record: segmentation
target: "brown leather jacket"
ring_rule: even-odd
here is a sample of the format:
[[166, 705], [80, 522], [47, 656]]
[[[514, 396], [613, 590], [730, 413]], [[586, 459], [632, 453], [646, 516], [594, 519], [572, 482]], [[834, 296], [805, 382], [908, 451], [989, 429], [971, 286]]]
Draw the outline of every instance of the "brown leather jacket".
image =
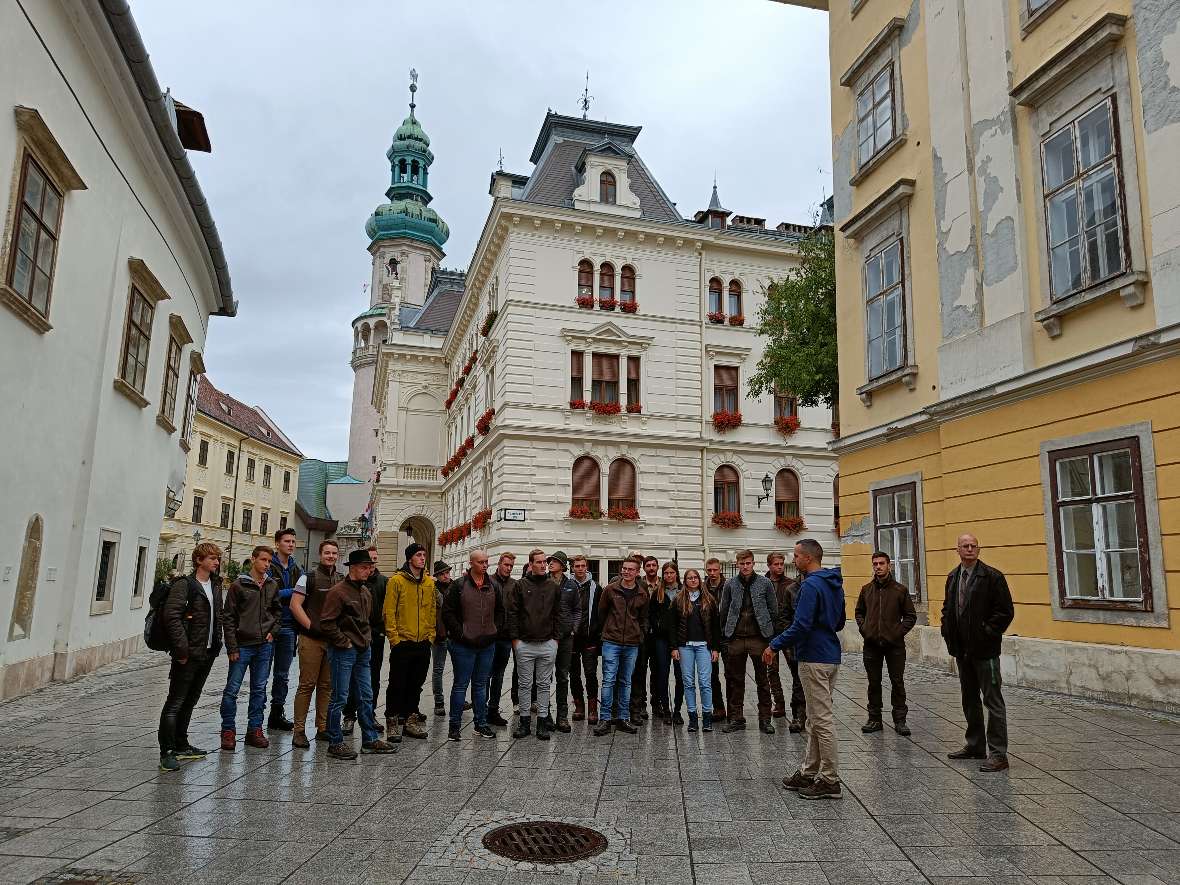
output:
[[879, 586], [874, 578], [861, 588], [855, 608], [855, 618], [859, 629], [866, 642], [889, 646], [899, 646], [904, 644], [904, 637], [916, 623], [917, 615], [908, 589], [890, 576], [886, 583]]
[[607, 585], [599, 594], [591, 626], [591, 636], [594, 644], [609, 641], [620, 645], [639, 646], [643, 643], [648, 627], [650, 596], [640, 582], [633, 590], [624, 590], [619, 579]]

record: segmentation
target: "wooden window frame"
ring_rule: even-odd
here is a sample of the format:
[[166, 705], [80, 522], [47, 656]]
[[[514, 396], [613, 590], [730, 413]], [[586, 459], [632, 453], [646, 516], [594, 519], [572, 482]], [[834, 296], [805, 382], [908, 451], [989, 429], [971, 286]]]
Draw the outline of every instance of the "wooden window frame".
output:
[[584, 369], [585, 351], [571, 351], [570, 362], [570, 402], [585, 401]]
[[719, 277], [714, 277], [709, 280], [708, 289], [707, 304], [709, 313], [723, 313], [724, 303], [724, 285]]
[[[879, 534], [883, 531], [895, 531], [902, 527], [910, 527], [911, 537], [913, 585], [908, 588], [912, 597], [916, 600], [922, 599], [922, 574], [919, 509], [920, 501], [917, 481], [907, 481], [891, 485], [870, 489], [871, 518], [873, 526], [872, 545], [874, 550], [884, 550], [889, 553], [894, 563], [908, 561], [896, 556], [897, 544], [883, 545]], [[909, 520], [880, 523], [878, 519], [878, 499], [887, 495], [892, 496], [900, 492], [909, 492], [911, 500]]]
[[798, 399], [789, 393], [782, 391], [776, 386], [773, 393], [774, 419], [793, 417], [798, 417]]
[[283, 493], [290, 493], [291, 477], [291, 470], [284, 470]]
[[287, 529], [288, 515], [281, 512], [279, 522], [279, 531]]
[[[740, 398], [739, 394], [741, 385], [740, 372], [740, 367], [727, 365], [714, 365], [713, 382], [714, 404], [714, 412], [740, 412]], [[732, 369], [739, 374], [736, 385], [720, 385], [718, 377], [718, 369]]]
[[262, 472], [262, 487], [269, 489], [272, 485], [272, 468], [270, 464], [264, 464]]
[[[91, 588], [91, 615], [110, 614], [114, 608], [114, 598], [117, 588], [118, 570], [121, 542], [121, 532], [104, 528], [100, 530], [94, 577]], [[109, 554], [106, 559], [106, 567], [104, 572], [103, 558], [108, 544], [111, 545]], [[100, 586], [104, 594], [99, 596]]]
[[235, 451], [231, 449], [227, 449], [226, 455], [225, 474], [227, 476], [233, 476], [237, 466], [236, 461], [236, 455]]
[[[26, 148], [22, 154], [18, 187], [14, 194], [13, 227], [4, 279], [5, 286], [35, 315], [47, 323], [52, 303], [53, 281], [60, 244], [60, 235], [65, 195], [64, 191], [32, 152]], [[27, 295], [17, 291], [15, 277], [18, 254], [22, 252], [19, 245], [22, 221], [27, 212], [34, 224], [33, 254], [28, 256], [30, 263]], [[24, 199], [30, 167], [34, 167], [44, 183], [39, 207], [34, 208]], [[46, 277], [45, 306], [43, 310], [35, 306], [33, 298], [38, 272]], [[52, 245], [53, 253], [48, 271], [40, 267], [37, 260], [41, 251], [42, 233]], [[52, 229], [44, 217], [46, 196], [50, 191], [55, 195], [58, 203]]]
[[181, 356], [183, 345], [175, 335], [170, 335], [164, 368], [164, 374], [161, 395], [161, 408], [158, 417], [170, 433], [176, 431], [174, 420], [180, 374]]
[[613, 205], [617, 204], [617, 179], [613, 172], [609, 170], [605, 170], [600, 173], [599, 180], [599, 202], [606, 204]]
[[[903, 237], [889, 238], [865, 256], [862, 266], [862, 283], [865, 299], [866, 374], [869, 381], [890, 375], [908, 365], [908, 314], [906, 305], [905, 266], [905, 241]], [[888, 365], [885, 358], [886, 330], [886, 300], [893, 292], [897, 293], [900, 323], [898, 327], [899, 345], [898, 365]], [[879, 301], [881, 306], [881, 371], [873, 372], [872, 355], [873, 339], [869, 335], [871, 328], [869, 317], [874, 303]], [[884, 282], [885, 253], [896, 247], [898, 254], [898, 277], [896, 282], [887, 286]], [[882, 279], [880, 290], [873, 295], [869, 294], [869, 269], [871, 264], [880, 258]]]
[[[637, 507], [638, 493], [638, 471], [634, 463], [628, 459], [622, 457], [613, 459], [608, 467], [608, 509], [617, 508]], [[630, 497], [613, 497], [615, 478], [615, 467], [620, 464], [627, 465], [624, 469], [630, 468], [634, 482], [634, 495]]]
[[208, 468], [209, 444], [209, 440], [202, 438], [198, 444], [198, 456], [197, 461], [198, 467]]
[[232, 503], [227, 501], [223, 501], [219, 521], [219, 527], [223, 529], [229, 529], [232, 524]]
[[626, 264], [621, 267], [620, 272], [619, 297], [621, 303], [634, 303], [636, 300], [636, 275], [634, 267], [630, 264]]
[[[870, 81], [858, 93], [854, 104], [857, 168], [864, 168], [897, 139], [897, 114], [895, 97], [894, 64], [890, 62], [874, 75]], [[888, 138], [878, 143], [876, 117], [877, 111], [887, 100], [890, 105], [890, 122]], [[861, 145], [870, 139], [861, 139], [861, 126], [866, 120], [872, 123], [871, 133], [869, 137], [872, 141], [872, 151], [867, 157], [861, 157]], [[887, 82], [887, 90], [881, 98], [873, 98], [873, 91], [877, 84], [884, 77]], [[867, 93], [869, 97], [869, 106], [866, 114], [860, 112], [861, 100]]]
[[149, 572], [148, 557], [150, 546], [149, 539], [141, 537], [137, 541], [135, 570], [132, 589], [131, 608], [138, 608], [142, 606], [146, 593]]
[[576, 291], [577, 297], [594, 297], [594, 278], [595, 272], [593, 263], [588, 259], [583, 259], [578, 263], [577, 272], [577, 287]]
[[728, 316], [744, 316], [744, 288], [739, 280], [733, 278], [728, 285], [726, 303]]
[[598, 282], [599, 288], [598, 297], [600, 302], [614, 300], [615, 296], [615, 269], [612, 263], [608, 262], [603, 262], [599, 268], [598, 275], [599, 279]]
[[[619, 371], [620, 355], [616, 353], [591, 353], [591, 401], [605, 403], [619, 403]], [[606, 361], [612, 359], [615, 363], [615, 376], [613, 381], [609, 379], [597, 377], [596, 364], [599, 357]]]
[[[641, 404], [642, 400], [641, 386], [642, 374], [642, 360], [640, 356], [627, 355], [626, 360], [627, 373], [626, 378], [627, 404]], [[632, 374], [632, 366], [636, 370]]]
[[[118, 379], [142, 397], [144, 393], [151, 356], [151, 338], [155, 315], [155, 303], [138, 285], [132, 284], [128, 298], [119, 368]], [[138, 358], [138, 344], [142, 340], [146, 348], [142, 361]], [[128, 378], [129, 360], [133, 363], [133, 370]], [[133, 335], [135, 336], [136, 353], [132, 353]], [[144, 322], [143, 312], [146, 312], [146, 326]], [[135, 320], [138, 313], [141, 321]], [[142, 305], [141, 309], [137, 310], [137, 306]]]
[[[802, 486], [800, 474], [789, 468], [783, 468], [776, 472], [774, 479], [775, 513], [775, 519], [802, 516]], [[796, 489], [796, 497], [793, 499], [785, 497], [780, 498], [778, 492], [778, 476], [785, 472], [791, 474], [794, 478]], [[780, 509], [780, 504], [787, 504], [794, 503], [794, 513], [784, 512], [787, 508]]]
[[253, 533], [253, 507], [243, 507], [241, 510], [241, 532], [248, 535]]
[[255, 479], [257, 463], [255, 458], [248, 456], [246, 466], [246, 475], [245, 480], [249, 483], [254, 483]]
[[203, 514], [204, 496], [200, 495], [194, 494], [192, 504], [191, 522], [196, 525], [202, 524]]
[[[731, 465], [724, 464], [715, 469], [713, 484], [713, 499], [714, 513], [728, 512], [741, 514], [741, 472]], [[724, 467], [734, 471], [737, 477], [733, 480], [719, 480], [719, 475]], [[730, 503], [734, 504], [732, 508], [725, 506]]]
[[268, 536], [269, 522], [269, 511], [265, 510], [261, 510], [259, 516], [258, 534], [264, 536]]
[[[601, 464], [591, 455], [579, 455], [571, 465], [571, 483], [570, 487], [571, 497], [570, 502], [572, 507], [585, 506], [594, 511], [601, 511]], [[593, 497], [575, 495], [578, 490], [575, 486], [577, 464], [585, 459], [594, 464], [595, 480], [595, 493]]]
[[[1147, 518], [1142, 452], [1138, 437], [1116, 439], [1048, 451], [1049, 479], [1056, 561], [1058, 605], [1064, 610], [1077, 609], [1151, 613], [1154, 609], [1153, 576]], [[1094, 550], [1099, 592], [1103, 591], [1102, 579], [1106, 571], [1105, 555], [1108, 551], [1103, 542], [1106, 534], [1097, 509], [1103, 503], [1129, 502], [1134, 503], [1141, 596], [1139, 600], [1127, 600], [1101, 595], [1097, 597], [1070, 596], [1066, 578], [1064, 541], [1062, 529], [1062, 507], [1082, 505], [1088, 501], [1091, 505], [1094, 523]], [[1133, 491], [1099, 495], [1095, 491], [1094, 456], [1102, 453], [1130, 451]], [[1081, 458], [1086, 457], [1091, 490], [1088, 496], [1061, 500], [1057, 467], [1060, 461]]]
[[199, 374], [196, 370], [190, 369], [186, 395], [185, 410], [182, 427], [181, 438], [182, 446], [187, 448], [191, 439], [194, 425], [197, 391], [199, 380]]

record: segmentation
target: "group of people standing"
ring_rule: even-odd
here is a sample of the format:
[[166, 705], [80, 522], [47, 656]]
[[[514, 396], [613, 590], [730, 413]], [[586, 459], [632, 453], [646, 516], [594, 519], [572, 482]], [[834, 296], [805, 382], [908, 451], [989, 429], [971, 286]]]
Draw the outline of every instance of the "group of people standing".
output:
[[[231, 664], [221, 705], [221, 750], [236, 750], [237, 697], [249, 671], [246, 745], [269, 746], [263, 727], [267, 684], [273, 673], [268, 729], [293, 732], [293, 747], [311, 747], [305, 725], [315, 695], [315, 740], [325, 742], [330, 758], [355, 759], [358, 753], [346, 740], [360, 724], [362, 753], [392, 753], [404, 738], [427, 738], [427, 719], [418, 709], [426, 677], [433, 671], [435, 716], [448, 717], [448, 739], [459, 742], [464, 709], [473, 710], [475, 737], [495, 738], [493, 727], [510, 725], [500, 708], [509, 661], [515, 739], [571, 732], [571, 722], [587, 721], [596, 736], [633, 732], [650, 718], [675, 727], [687, 720], [688, 732], [744, 730], [747, 662], [752, 663], [760, 731], [775, 734], [774, 719], [790, 716], [789, 731], [807, 733], [803, 763], [782, 784], [807, 799], [840, 798], [837, 741], [832, 704], [846, 608], [840, 571], [822, 566], [823, 549], [811, 538], [796, 543], [792, 558], [799, 580], [788, 578], [784, 553], [770, 553], [765, 574], [757, 573], [751, 550], [736, 555], [737, 574], [722, 581], [720, 560], [706, 561], [704, 572], [636, 553], [623, 560], [618, 577], [603, 587], [593, 579], [586, 556], [531, 550], [521, 576], [514, 577], [515, 554], [503, 552], [492, 570], [487, 552], [476, 549], [459, 579], [443, 561], [428, 570], [425, 548], [410, 544], [402, 567], [388, 580], [376, 569], [376, 547], [351, 551], [341, 572], [336, 541], [321, 542], [317, 567], [305, 575], [293, 559], [294, 535], [290, 528], [277, 534], [275, 548], [255, 547], [247, 568], [223, 595], [214, 590], [221, 553], [212, 543], [199, 544], [192, 554], [193, 573], [173, 581], [159, 610], [173, 647], [169, 690], [160, 721], [161, 770], [175, 770], [181, 761], [207, 755], [188, 741], [188, 720], [223, 642]], [[984, 771], [1007, 769], [1005, 716], [998, 666], [1000, 638], [1012, 619], [1012, 603], [1002, 574], [978, 561], [978, 541], [968, 534], [959, 539], [960, 565], [948, 576], [941, 628], [949, 651], [958, 660], [968, 744], [950, 758], [985, 758]], [[909, 735], [904, 678], [905, 636], [918, 620], [908, 589], [894, 579], [888, 554], [873, 553], [873, 579], [860, 590], [855, 609], [869, 684], [865, 734], [882, 731], [882, 668], [891, 676], [891, 715], [897, 734]], [[292, 721], [284, 717], [289, 665], [297, 653], [300, 667]], [[384, 724], [375, 717], [387, 641], [389, 666]], [[448, 656], [454, 673], [448, 705], [443, 695], [442, 676]], [[788, 700], [778, 669], [780, 652], [792, 677]]]

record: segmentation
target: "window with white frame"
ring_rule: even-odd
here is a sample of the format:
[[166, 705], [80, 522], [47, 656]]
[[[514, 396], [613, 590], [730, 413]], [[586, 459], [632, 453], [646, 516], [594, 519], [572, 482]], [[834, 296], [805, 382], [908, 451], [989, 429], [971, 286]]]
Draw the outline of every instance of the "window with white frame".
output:
[[868, 376], [870, 380], [896, 370], [906, 363], [906, 343], [903, 268], [903, 241], [896, 239], [883, 246], [869, 256], [865, 263], [865, 289], [867, 320]]
[[886, 552], [893, 560], [893, 573], [896, 580], [908, 588], [914, 598], [921, 595], [918, 555], [918, 518], [916, 500], [916, 484], [911, 482], [872, 490], [876, 549]]
[[91, 614], [104, 614], [113, 611], [113, 603], [116, 584], [120, 534], [114, 530], [102, 529], [100, 533], [93, 592], [91, 603]]
[[893, 65], [889, 64], [858, 94], [856, 110], [857, 114], [858, 166], [863, 166], [893, 140], [895, 134], [893, 92], [892, 83]]

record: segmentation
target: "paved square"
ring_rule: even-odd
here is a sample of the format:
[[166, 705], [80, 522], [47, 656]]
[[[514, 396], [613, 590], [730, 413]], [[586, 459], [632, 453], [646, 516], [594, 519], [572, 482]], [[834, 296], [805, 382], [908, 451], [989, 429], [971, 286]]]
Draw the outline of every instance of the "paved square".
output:
[[[1006, 688], [1012, 744], [1010, 773], [988, 776], [944, 756], [963, 742], [957, 680], [913, 667], [908, 674], [912, 740], [886, 732], [863, 736], [865, 678], [856, 658], [842, 666], [836, 705], [845, 799], [810, 803], [782, 790], [779, 780], [798, 766], [803, 737], [786, 733], [691, 734], [653, 723], [634, 736], [593, 737], [585, 722], [548, 742], [512, 740], [503, 728], [495, 741], [473, 737], [468, 713], [461, 744], [447, 742], [444, 721], [432, 719], [428, 741], [406, 741], [398, 754], [343, 763], [327, 759], [324, 745], [293, 751], [289, 735], [272, 732], [269, 750], [244, 749], [187, 764], [173, 775], [157, 771], [156, 723], [166, 686], [165, 656], [147, 652], [86, 677], [0, 705], [0, 883], [303, 883], [635, 883], [730, 883], [1004, 885], [1180, 885], [1180, 719]], [[490, 854], [480, 840], [494, 826], [529, 819], [588, 824], [609, 836], [608, 850], [585, 861], [552, 867], [517, 863]], [[190, 737], [200, 746], [216, 747], [224, 656], [211, 676]]]

